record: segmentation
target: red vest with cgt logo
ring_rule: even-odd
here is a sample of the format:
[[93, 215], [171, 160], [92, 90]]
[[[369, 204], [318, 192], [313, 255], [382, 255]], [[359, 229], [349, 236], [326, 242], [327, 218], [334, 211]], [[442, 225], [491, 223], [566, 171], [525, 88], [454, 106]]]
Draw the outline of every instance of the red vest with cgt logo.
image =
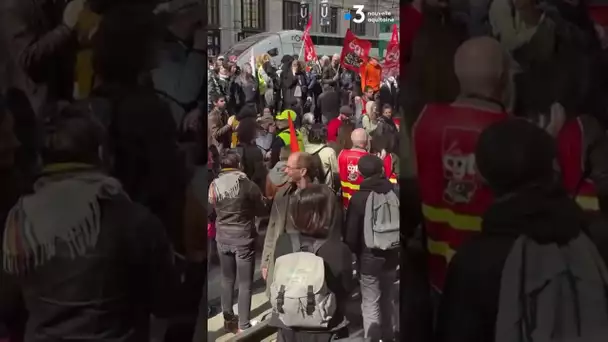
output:
[[368, 154], [368, 152], [361, 149], [354, 148], [352, 149], [342, 150], [338, 157], [338, 162], [339, 176], [341, 185], [344, 208], [347, 208], [351, 197], [358, 190], [363, 179], [358, 170], [358, 162], [361, 157]]
[[493, 195], [476, 173], [475, 158], [474, 154], [478, 138], [485, 128], [508, 117], [506, 113], [487, 111], [475, 108], [446, 104], [430, 104], [424, 108], [413, 128], [412, 139], [416, 156], [417, 172], [420, 188], [429, 255], [430, 282], [436, 290], [441, 291], [443, 286], [448, 265], [457, 248], [465, 241], [481, 229], [482, 215], [493, 201]]

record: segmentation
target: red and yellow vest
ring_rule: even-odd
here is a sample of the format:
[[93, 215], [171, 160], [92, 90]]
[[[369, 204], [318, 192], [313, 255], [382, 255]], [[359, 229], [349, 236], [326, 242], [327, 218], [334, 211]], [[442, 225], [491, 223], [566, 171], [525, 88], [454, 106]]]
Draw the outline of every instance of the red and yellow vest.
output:
[[487, 127], [508, 117], [506, 113], [487, 111], [469, 107], [464, 107], [447, 104], [430, 104], [424, 108], [413, 128], [412, 139], [416, 156], [417, 172], [420, 188], [423, 214], [429, 253], [429, 268], [431, 285], [438, 291], [442, 290], [448, 265], [456, 250], [461, 244], [480, 231], [483, 214], [492, 202], [493, 196], [489, 188], [484, 185], [476, 171], [474, 151], [480, 134]]
[[392, 156], [389, 152], [384, 159], [384, 167], [385, 173], [391, 183], [396, 184], [397, 184], [397, 181], [398, 177], [394, 170], [393, 165], [393, 158]]
[[557, 138], [559, 157], [559, 162], [562, 174], [562, 179], [564, 186], [569, 193], [576, 196], [576, 201], [586, 212], [599, 213], [599, 205], [596, 190], [592, 181], [588, 179], [583, 179], [579, 189], [577, 189], [582, 178], [585, 167], [585, 160], [587, 156], [584, 135], [584, 125], [580, 118], [569, 120], [562, 128]]
[[368, 152], [361, 149], [354, 148], [341, 151], [338, 157], [338, 162], [339, 176], [341, 185], [344, 208], [347, 208], [352, 195], [359, 190], [363, 178], [358, 170], [358, 162], [361, 157], [368, 154]]

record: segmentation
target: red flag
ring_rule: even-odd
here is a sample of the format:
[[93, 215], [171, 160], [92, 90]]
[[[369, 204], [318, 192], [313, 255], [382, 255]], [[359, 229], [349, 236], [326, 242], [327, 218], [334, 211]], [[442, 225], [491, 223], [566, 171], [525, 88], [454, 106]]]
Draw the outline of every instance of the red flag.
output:
[[312, 25], [312, 15], [310, 15], [309, 18], [308, 23], [305, 30], [303, 35], [304, 57], [304, 61], [307, 62], [316, 61], [317, 59], [317, 55], [315, 49], [315, 47], [312, 41], [310, 34], [310, 29]]
[[400, 55], [399, 34], [398, 29], [396, 24], [394, 24], [391, 39], [387, 45], [386, 54], [383, 65], [383, 76], [395, 76], [395, 77], [399, 74], [400, 64]]
[[290, 134], [290, 144], [291, 152], [299, 152], [299, 145], [295, 128], [291, 115], [289, 112], [288, 117], [288, 122]]
[[306, 27], [304, 31], [303, 38], [306, 36], [309, 36], [311, 27], [312, 25], [312, 14], [309, 14], [308, 22], [307, 23]]
[[358, 73], [363, 64], [366, 63], [369, 57], [369, 53], [371, 48], [371, 42], [367, 40], [359, 38], [352, 33], [349, 28], [346, 33], [343, 46], [340, 61], [341, 59], [341, 65], [345, 68]]

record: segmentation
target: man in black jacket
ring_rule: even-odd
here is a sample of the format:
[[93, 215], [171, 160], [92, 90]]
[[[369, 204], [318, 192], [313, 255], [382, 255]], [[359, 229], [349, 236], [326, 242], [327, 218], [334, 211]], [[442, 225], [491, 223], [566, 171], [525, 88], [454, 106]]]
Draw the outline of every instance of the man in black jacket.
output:
[[396, 190], [394, 185], [388, 180], [384, 173], [382, 160], [375, 155], [367, 155], [360, 158], [358, 165], [359, 173], [365, 178], [360, 186], [360, 190], [356, 192], [351, 199], [346, 216], [345, 242], [356, 256], [360, 269], [360, 281], [362, 301], [362, 312], [365, 335], [373, 341], [392, 341], [394, 337], [393, 324], [394, 303], [395, 298], [393, 289], [399, 257], [398, 252], [393, 250], [388, 251], [372, 250], [365, 245], [364, 236], [364, 221], [371, 219], [365, 217], [366, 202], [371, 192], [385, 194]]
[[[101, 171], [102, 162], [99, 157], [105, 130], [93, 119], [88, 107], [76, 106], [54, 113], [45, 130], [46, 144], [42, 150], [43, 171], [35, 184], [33, 193], [22, 196], [7, 216], [2, 252], [3, 263], [0, 273], [18, 280], [18, 288], [12, 288], [12, 294], [1, 288], [0, 292], [13, 298], [22, 295], [29, 315], [24, 341], [48, 341], [56, 338], [85, 341], [111, 340], [121, 342], [149, 340], [149, 315], [163, 318], [173, 314], [176, 307], [179, 281], [174, 265], [171, 246], [161, 222], [147, 209], [129, 198], [119, 181]], [[0, 287], [6, 287], [8, 282], [2, 280]], [[12, 319], [14, 312], [5, 313]]]

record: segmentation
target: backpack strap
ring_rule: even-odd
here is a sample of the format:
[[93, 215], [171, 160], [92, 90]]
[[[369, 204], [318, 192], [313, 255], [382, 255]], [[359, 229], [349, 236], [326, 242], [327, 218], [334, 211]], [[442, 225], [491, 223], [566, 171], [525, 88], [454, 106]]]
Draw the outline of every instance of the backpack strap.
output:
[[313, 253], [316, 255], [322, 246], [323, 246], [326, 241], [325, 239], [316, 239], [313, 244]]
[[[323, 145], [322, 147], [310, 155], [314, 156], [317, 155], [324, 149], [330, 147], [326, 145]], [[327, 170], [324, 175], [324, 178], [327, 179], [327, 177], [331, 172], [332, 171], [331, 168]], [[323, 165], [319, 165], [322, 167], [323, 167]], [[320, 160], [320, 157], [319, 158]]]
[[302, 247], [300, 238], [299, 233], [288, 233], [291, 243], [293, 252], [300, 252]]
[[324, 149], [328, 147], [327, 145], [323, 145], [322, 147], [310, 155], [317, 155]]

